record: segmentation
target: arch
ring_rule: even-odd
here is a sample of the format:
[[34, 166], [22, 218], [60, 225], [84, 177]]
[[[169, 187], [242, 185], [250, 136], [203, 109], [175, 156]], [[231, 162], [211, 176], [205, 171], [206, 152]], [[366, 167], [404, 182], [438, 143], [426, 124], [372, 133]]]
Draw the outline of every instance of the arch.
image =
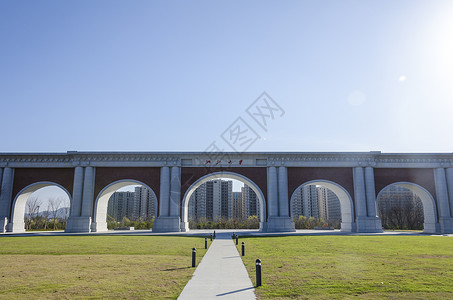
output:
[[327, 188], [331, 190], [335, 193], [338, 198], [340, 202], [341, 216], [341, 231], [348, 232], [354, 231], [354, 210], [352, 198], [345, 188], [338, 184], [332, 181], [319, 179], [317, 180], [312, 180], [304, 183], [295, 189], [290, 199], [290, 213], [292, 212], [293, 206], [293, 200], [296, 193], [299, 189], [309, 185], [319, 185]]
[[103, 188], [99, 193], [95, 201], [93, 220], [91, 227], [91, 231], [95, 232], [108, 231], [106, 219], [107, 217], [107, 212], [108, 202], [113, 193], [122, 188], [131, 185], [141, 185], [146, 187], [150, 191], [156, 200], [155, 203], [155, 209], [156, 215], [158, 210], [158, 199], [154, 191], [146, 184], [140, 181], [132, 179], [124, 179], [122, 180], [114, 181]]
[[29, 185], [24, 188], [18, 192], [13, 202], [11, 214], [10, 231], [16, 233], [25, 232], [25, 223], [24, 219], [25, 213], [26, 203], [31, 194], [42, 188], [51, 186], [55, 186], [59, 188], [64, 191], [67, 195], [69, 199], [70, 203], [72, 203], [72, 198], [70, 193], [61, 185], [54, 182], [46, 181], [41, 181]]
[[189, 231], [188, 220], [188, 206], [190, 198], [193, 193], [199, 186], [208, 181], [216, 179], [225, 178], [237, 180], [246, 183], [255, 193], [259, 201], [260, 209], [260, 229], [261, 231], [265, 229], [266, 219], [265, 220], [266, 212], [266, 208], [264, 195], [260, 188], [252, 181], [243, 175], [237, 173], [225, 171], [222, 171], [208, 174], [200, 178], [191, 185], [187, 190], [183, 198], [182, 208], [182, 214], [181, 231]]
[[423, 207], [424, 221], [424, 233], [435, 233], [439, 232], [439, 226], [437, 214], [436, 204], [434, 199], [430, 192], [421, 186], [417, 184], [409, 182], [397, 182], [388, 185], [381, 189], [376, 198], [377, 203], [380, 197], [384, 191], [393, 186], [403, 187], [411, 191], [415, 194], [421, 199]]

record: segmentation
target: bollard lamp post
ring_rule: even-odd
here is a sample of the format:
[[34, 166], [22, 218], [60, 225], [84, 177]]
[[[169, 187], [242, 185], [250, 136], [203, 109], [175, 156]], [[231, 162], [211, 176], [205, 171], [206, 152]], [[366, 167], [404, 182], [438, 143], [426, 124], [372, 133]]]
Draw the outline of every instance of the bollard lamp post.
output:
[[260, 259], [256, 259], [256, 285], [257, 287], [262, 285], [262, 274], [261, 265], [261, 261]]
[[193, 248], [192, 251], [192, 267], [195, 267], [196, 265], [196, 248]]

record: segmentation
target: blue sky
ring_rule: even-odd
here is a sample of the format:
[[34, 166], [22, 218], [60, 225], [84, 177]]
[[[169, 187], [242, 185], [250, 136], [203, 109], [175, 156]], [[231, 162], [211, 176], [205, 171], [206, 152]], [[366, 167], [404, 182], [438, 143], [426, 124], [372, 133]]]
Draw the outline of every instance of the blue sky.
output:
[[[363, 151], [380, 150], [384, 152], [453, 152], [453, 1], [137, 1], [110, 1], [0, 1], [0, 56], [1, 152], [130, 151], [203, 151], [212, 141], [218, 141], [223, 149], [232, 150], [219, 137], [239, 116], [256, 130], [261, 138], [247, 150], [252, 151]], [[271, 122], [266, 133], [244, 111], [264, 90], [284, 109], [285, 114]]]

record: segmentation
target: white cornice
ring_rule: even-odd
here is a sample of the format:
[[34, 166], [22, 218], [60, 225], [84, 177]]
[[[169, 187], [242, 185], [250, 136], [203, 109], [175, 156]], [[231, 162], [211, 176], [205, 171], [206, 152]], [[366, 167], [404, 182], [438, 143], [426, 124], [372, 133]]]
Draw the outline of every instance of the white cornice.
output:
[[218, 153], [194, 152], [76, 152], [72, 151], [67, 153], [0, 153], [0, 167], [24, 168], [29, 167], [52, 167], [59, 168], [79, 166], [110, 167], [159, 167], [163, 166], [204, 167], [257, 167], [276, 166], [299, 167], [355, 167], [360, 166], [365, 167], [369, 166], [377, 168], [424, 168], [453, 167], [453, 153], [383, 153], [375, 151], [370, 152], [252, 152], [238, 153], [234, 152]]

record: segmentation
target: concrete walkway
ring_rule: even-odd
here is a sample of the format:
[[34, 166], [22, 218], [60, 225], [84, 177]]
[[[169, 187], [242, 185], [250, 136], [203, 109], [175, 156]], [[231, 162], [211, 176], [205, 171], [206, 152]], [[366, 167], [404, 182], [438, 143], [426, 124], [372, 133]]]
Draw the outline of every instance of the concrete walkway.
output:
[[184, 300], [187, 299], [256, 299], [254, 288], [244, 265], [229, 232], [217, 233], [217, 237], [213, 242], [195, 271], [193, 277], [187, 284], [178, 299]]

